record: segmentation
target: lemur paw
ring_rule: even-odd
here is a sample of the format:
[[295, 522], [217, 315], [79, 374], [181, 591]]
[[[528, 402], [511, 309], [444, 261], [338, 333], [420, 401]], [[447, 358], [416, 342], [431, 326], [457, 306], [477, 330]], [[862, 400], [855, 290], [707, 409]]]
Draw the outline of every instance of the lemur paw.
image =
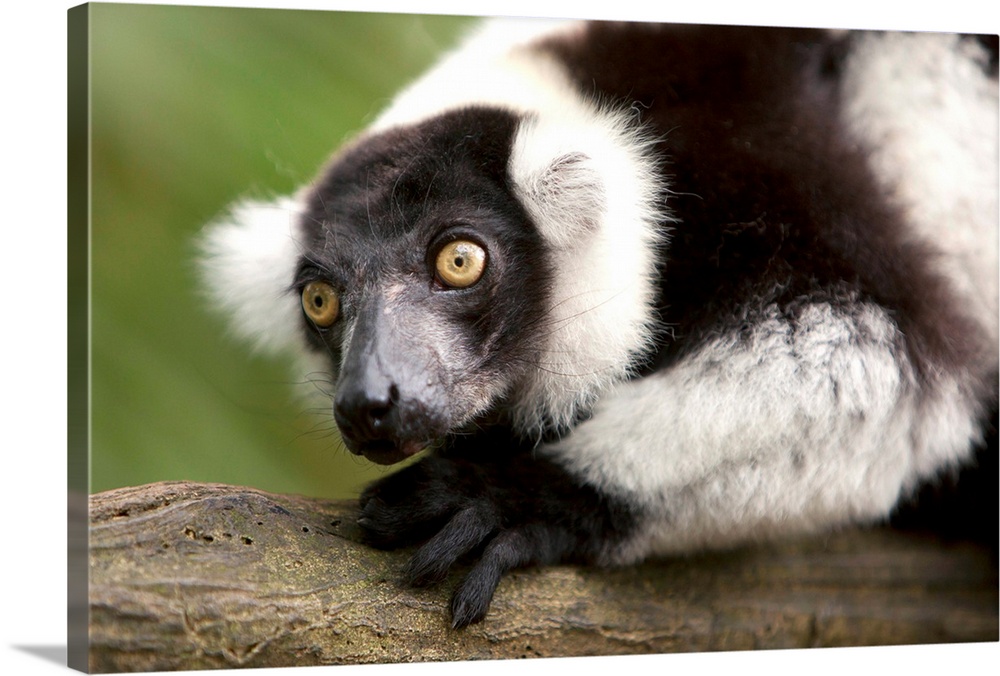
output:
[[[588, 499], [578, 495], [582, 489], [547, 491], [537, 476], [526, 485], [511, 491], [509, 481], [499, 482], [494, 474], [511, 472], [511, 464], [471, 464], [460, 459], [432, 456], [372, 485], [362, 494], [359, 523], [369, 544], [386, 549], [422, 543], [402, 571], [405, 583], [416, 587], [440, 582], [459, 561], [473, 560], [472, 567], [455, 590], [451, 602], [453, 627], [461, 627], [484, 619], [503, 573], [518, 567], [556, 563], [572, 555], [587, 559], [587, 542], [567, 528], [564, 510], [577, 507], [565, 504], [570, 497]], [[552, 466], [539, 462], [531, 468], [544, 474], [553, 472]], [[590, 500], [588, 512], [599, 513], [600, 501]], [[494, 488], [499, 485], [507, 487], [500, 492]]]
[[[494, 539], [501, 527], [500, 510], [470, 478], [457, 476], [453, 465], [436, 458], [429, 458], [371, 486], [362, 496], [359, 522], [369, 544], [381, 548], [393, 548], [425, 541], [404, 567], [403, 579], [409, 585], [422, 586], [440, 582], [460, 559]], [[482, 558], [455, 591], [452, 601], [453, 626], [461, 627], [484, 618], [505, 567], [483, 562], [492, 558], [484, 548]]]

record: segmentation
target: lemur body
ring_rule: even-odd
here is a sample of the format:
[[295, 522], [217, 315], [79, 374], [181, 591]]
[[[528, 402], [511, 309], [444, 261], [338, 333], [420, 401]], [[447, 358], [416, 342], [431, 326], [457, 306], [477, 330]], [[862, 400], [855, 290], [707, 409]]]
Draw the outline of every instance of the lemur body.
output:
[[373, 485], [363, 494], [360, 523], [374, 545], [391, 547], [422, 541], [406, 572], [411, 583], [434, 582], [471, 551], [481, 552], [452, 599], [456, 626], [483, 619], [501, 574], [514, 566], [572, 560], [604, 565], [882, 519], [922, 483], [969, 461], [998, 395], [998, 206], [996, 41], [963, 36], [641, 24], [495, 21], [488, 24], [400, 96], [296, 198], [240, 205], [205, 238], [210, 286], [240, 332], [266, 347], [295, 349], [336, 377], [334, 413], [348, 449], [388, 465], [432, 445], [429, 456]]

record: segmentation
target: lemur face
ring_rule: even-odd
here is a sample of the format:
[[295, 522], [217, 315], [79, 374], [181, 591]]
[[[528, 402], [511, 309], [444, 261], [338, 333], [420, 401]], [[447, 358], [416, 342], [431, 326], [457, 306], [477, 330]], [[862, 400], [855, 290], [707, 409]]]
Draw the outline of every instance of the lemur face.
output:
[[545, 330], [530, 318], [539, 316], [549, 280], [540, 239], [508, 187], [506, 162], [517, 119], [512, 115], [486, 108], [452, 113], [413, 127], [398, 128], [364, 139], [337, 157], [308, 195], [301, 225], [305, 248], [293, 283], [302, 299], [304, 327], [314, 348], [329, 354], [331, 369], [337, 380], [333, 411], [346, 446], [353, 452], [381, 464], [394, 464], [473, 421], [506, 393], [532, 358], [532, 333]]

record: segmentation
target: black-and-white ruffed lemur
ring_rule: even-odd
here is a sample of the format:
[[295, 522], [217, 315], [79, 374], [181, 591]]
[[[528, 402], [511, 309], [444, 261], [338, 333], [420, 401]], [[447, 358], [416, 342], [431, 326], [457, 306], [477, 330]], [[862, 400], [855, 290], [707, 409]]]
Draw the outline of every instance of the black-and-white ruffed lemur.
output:
[[[455, 627], [483, 619], [502, 575], [511, 568], [568, 561], [606, 565], [884, 519], [923, 485], [974, 461], [995, 415], [998, 386], [998, 104], [996, 36], [529, 20], [489, 20], [398, 97], [295, 197], [239, 204], [204, 234], [204, 269], [212, 294], [239, 333], [264, 348], [300, 351], [306, 372], [324, 369], [336, 384], [331, 408], [347, 450], [381, 464], [394, 464], [430, 447], [428, 455], [363, 492], [358, 523], [374, 546], [418, 545], [404, 574], [413, 585], [440, 581], [458, 560], [474, 559], [451, 601]], [[995, 448], [978, 459], [996, 466]]]

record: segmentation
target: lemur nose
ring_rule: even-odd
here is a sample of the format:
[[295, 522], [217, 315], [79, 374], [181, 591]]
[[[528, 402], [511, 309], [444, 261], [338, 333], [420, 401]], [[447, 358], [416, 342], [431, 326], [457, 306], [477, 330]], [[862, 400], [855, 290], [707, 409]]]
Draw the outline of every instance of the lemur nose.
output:
[[343, 435], [353, 442], [364, 442], [388, 438], [395, 432], [399, 391], [397, 385], [393, 384], [384, 391], [376, 394], [364, 388], [345, 388], [338, 391], [334, 404], [334, 418]]

